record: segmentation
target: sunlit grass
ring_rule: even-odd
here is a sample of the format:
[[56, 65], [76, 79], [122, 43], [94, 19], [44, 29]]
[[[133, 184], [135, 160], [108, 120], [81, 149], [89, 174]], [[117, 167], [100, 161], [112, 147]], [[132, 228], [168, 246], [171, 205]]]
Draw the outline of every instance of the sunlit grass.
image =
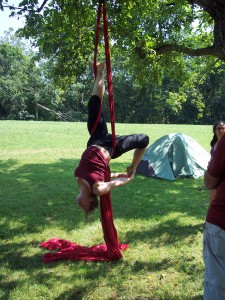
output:
[[[74, 200], [78, 190], [74, 178], [73, 172], [85, 147], [88, 136], [85, 123], [24, 122], [14, 121], [1, 121], [0, 126], [0, 212], [1, 216], [0, 221], [0, 299], [30, 300], [49, 299], [97, 300], [112, 299], [120, 300], [173, 299], [202, 299], [202, 290], [204, 266], [202, 260], [202, 226], [208, 206], [208, 196], [203, 184], [203, 179], [178, 179], [174, 182], [152, 179], [137, 175], [131, 184], [112, 191], [112, 197], [115, 223], [121, 243], [128, 243], [129, 247], [123, 254], [123, 259], [112, 263], [61, 261], [45, 265], [41, 259], [46, 251], [39, 247], [40, 243], [54, 237], [67, 239], [82, 245], [93, 245], [103, 242], [99, 212], [95, 212], [88, 223]], [[118, 134], [125, 134], [137, 132], [147, 133], [150, 137], [151, 142], [168, 133], [181, 132], [194, 138], [208, 151], [211, 138], [211, 126], [132, 124], [117, 124], [116, 129]], [[131, 152], [110, 163], [112, 171], [123, 171], [131, 159]]]

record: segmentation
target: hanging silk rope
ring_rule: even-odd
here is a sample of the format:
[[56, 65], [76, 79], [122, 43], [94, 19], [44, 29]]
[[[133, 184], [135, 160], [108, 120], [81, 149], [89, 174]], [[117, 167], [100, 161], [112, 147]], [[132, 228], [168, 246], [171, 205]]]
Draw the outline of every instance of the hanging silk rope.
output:
[[114, 103], [113, 90], [112, 73], [111, 69], [110, 52], [109, 42], [108, 27], [108, 18], [107, 14], [106, 1], [104, 0], [99, 2], [96, 27], [95, 47], [94, 56], [94, 74], [96, 79], [97, 70], [96, 63], [97, 65], [98, 44], [99, 46], [100, 28], [101, 16], [103, 13], [103, 27], [104, 37], [105, 47], [106, 67], [107, 75], [108, 91], [109, 99], [110, 117], [112, 136], [112, 142], [114, 150], [116, 148], [115, 133], [115, 118]]
[[98, 47], [99, 43], [100, 29], [101, 16], [102, 14], [102, 1], [99, 1], [97, 17], [96, 26], [95, 44], [94, 55], [94, 61], [93, 63], [94, 75], [96, 79], [97, 73], [97, 66], [96, 68], [97, 62]]

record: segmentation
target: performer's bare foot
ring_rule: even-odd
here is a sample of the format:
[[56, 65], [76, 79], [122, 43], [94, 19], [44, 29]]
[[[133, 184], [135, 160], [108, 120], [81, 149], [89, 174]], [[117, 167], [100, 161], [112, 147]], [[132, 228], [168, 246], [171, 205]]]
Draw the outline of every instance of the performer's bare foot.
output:
[[96, 65], [97, 69], [95, 83], [92, 93], [92, 95], [97, 95], [102, 101], [105, 91], [104, 77], [105, 63], [101, 62], [103, 63], [99, 63]]
[[[97, 71], [98, 69], [100, 73], [104, 71], [106, 66], [105, 67], [105, 63], [103, 62], [99, 62], [101, 63], [96, 63]], [[90, 62], [85, 63], [91, 68], [95, 67], [94, 66], [94, 64]]]
[[104, 72], [105, 68], [106, 67], [104, 62], [100, 62], [102, 63], [98, 63], [96, 64], [97, 70], [97, 72], [101, 73], [100, 74]]

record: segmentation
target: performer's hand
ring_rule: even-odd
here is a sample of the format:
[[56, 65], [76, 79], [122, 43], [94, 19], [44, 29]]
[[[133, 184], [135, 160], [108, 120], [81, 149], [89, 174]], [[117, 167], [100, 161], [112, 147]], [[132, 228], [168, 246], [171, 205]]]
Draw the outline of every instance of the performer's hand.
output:
[[129, 176], [133, 181], [134, 175], [135, 177], [136, 170]]
[[135, 175], [136, 170], [132, 168], [134, 167], [130, 166], [129, 167], [128, 166], [126, 170], [127, 172], [127, 176], [130, 177]]

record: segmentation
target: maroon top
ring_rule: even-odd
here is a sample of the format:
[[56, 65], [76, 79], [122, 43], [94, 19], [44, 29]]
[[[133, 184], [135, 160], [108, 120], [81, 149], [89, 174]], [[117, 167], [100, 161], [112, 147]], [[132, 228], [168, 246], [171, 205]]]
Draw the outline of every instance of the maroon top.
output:
[[218, 226], [224, 230], [225, 230], [225, 133], [218, 143], [215, 153], [209, 164], [208, 169], [208, 173], [213, 177], [217, 178], [221, 178], [221, 182], [217, 188], [217, 190], [215, 198], [211, 203], [206, 217], [206, 221], [210, 223]]
[[100, 149], [94, 146], [91, 146], [85, 150], [81, 157], [80, 163], [79, 164], [74, 173], [75, 177], [79, 177], [86, 180], [89, 184], [92, 190], [92, 188], [93, 184], [97, 182], [102, 182], [106, 181], [106, 172], [109, 171], [109, 167], [107, 159], [104, 156], [101, 152]]

